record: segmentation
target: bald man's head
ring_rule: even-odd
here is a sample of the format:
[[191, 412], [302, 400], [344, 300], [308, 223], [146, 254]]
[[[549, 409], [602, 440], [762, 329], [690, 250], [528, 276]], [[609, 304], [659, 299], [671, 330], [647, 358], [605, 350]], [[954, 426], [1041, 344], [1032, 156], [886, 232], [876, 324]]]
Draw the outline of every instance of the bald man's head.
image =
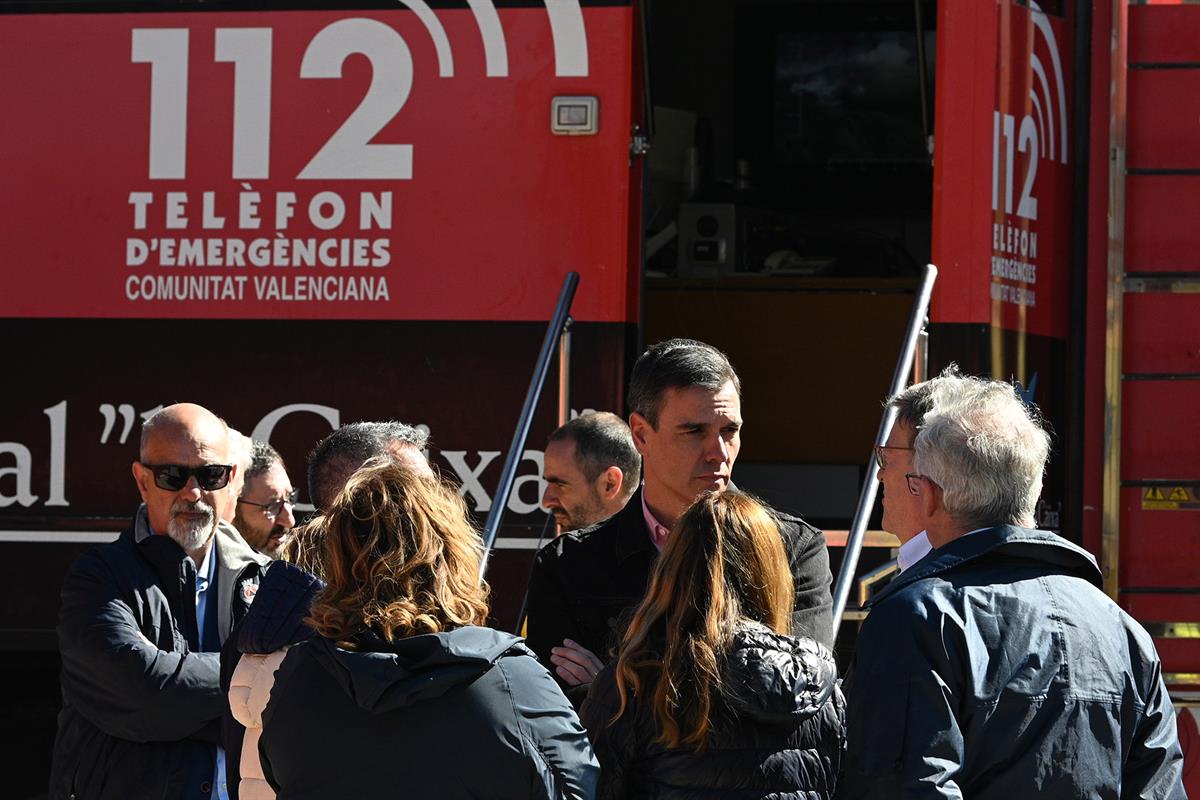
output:
[[131, 467], [140, 494], [147, 507], [149, 522], [154, 533], [171, 537], [190, 555], [203, 555], [216, 527], [220, 512], [227, 504], [228, 484], [238, 468], [230, 457], [227, 425], [218, 417], [200, 405], [182, 402], [162, 409], [143, 424], [138, 462]]
[[220, 438], [227, 454], [227, 445], [228, 429], [224, 421], [215, 414], [202, 406], [191, 403], [179, 403], [164, 407], [144, 422], [141, 432], [139, 456], [144, 463], [147, 458], [147, 449], [166, 439], [174, 440], [207, 441], [216, 438]]

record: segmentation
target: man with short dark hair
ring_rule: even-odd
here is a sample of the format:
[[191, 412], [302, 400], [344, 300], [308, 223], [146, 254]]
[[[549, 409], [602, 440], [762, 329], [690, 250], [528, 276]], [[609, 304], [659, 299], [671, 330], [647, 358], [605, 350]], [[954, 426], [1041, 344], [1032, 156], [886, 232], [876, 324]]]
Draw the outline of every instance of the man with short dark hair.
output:
[[[740, 380], [725, 355], [710, 345], [687, 339], [674, 339], [653, 345], [636, 361], [629, 386], [630, 426], [634, 443], [643, 460], [643, 485], [620, 513], [596, 526], [560, 536], [537, 554], [529, 590], [528, 643], [545, 663], [554, 665], [557, 679], [569, 688], [591, 682], [619, 635], [620, 620], [643, 596], [652, 567], [676, 520], [702, 493], [728, 489], [741, 440]], [[794, 580], [795, 598], [794, 631], [831, 645], [832, 625], [829, 563], [823, 534], [796, 517], [777, 513]]]
[[547, 483], [541, 504], [553, 513], [561, 532], [585, 528], [609, 518], [621, 510], [637, 488], [640, 480], [641, 461], [626, 423], [618, 416], [609, 412], [593, 412], [569, 421], [550, 434], [544, 456], [543, 478]]
[[308, 482], [311, 501], [319, 511], [327, 507], [353, 474], [368, 460], [378, 457], [385, 457], [433, 477], [433, 472], [424, 453], [428, 443], [428, 434], [422, 429], [395, 421], [380, 422], [355, 422], [340, 427], [318, 443], [308, 456]]
[[252, 551], [219, 514], [237, 467], [231, 460], [227, 425], [205, 408], [187, 403], [167, 406], [144, 423], [138, 460], [131, 467], [142, 501], [129, 528], [114, 542], [90, 550], [77, 560], [64, 580], [58, 630], [63, 704], [54, 749], [49, 797], [53, 799], [144, 797], [222, 800], [227, 796], [218, 722], [224, 704], [218, 687], [219, 649], [235, 623], [247, 612], [268, 559]]
[[868, 603], [870, 612], [860, 632], [847, 685], [847, 752], [841, 798], [976, 798], [980, 799], [1113, 797], [1183, 799], [1182, 760], [1173, 711], [1153, 642], [1147, 632], [1102, 592], [1103, 578], [1090, 553], [1053, 533], [1032, 529], [1051, 441], [1036, 415], [1008, 383], [947, 375], [928, 382], [929, 407], [915, 436], [912, 468], [904, 477], [908, 492], [919, 502], [921, 524], [935, 550], [888, 585]]
[[252, 441], [250, 462], [246, 472], [233, 523], [246, 541], [253, 549], [273, 559], [279, 559], [289, 539], [289, 533], [296, 523], [293, 511], [297, 496], [286, 471], [280, 454], [268, 442]]

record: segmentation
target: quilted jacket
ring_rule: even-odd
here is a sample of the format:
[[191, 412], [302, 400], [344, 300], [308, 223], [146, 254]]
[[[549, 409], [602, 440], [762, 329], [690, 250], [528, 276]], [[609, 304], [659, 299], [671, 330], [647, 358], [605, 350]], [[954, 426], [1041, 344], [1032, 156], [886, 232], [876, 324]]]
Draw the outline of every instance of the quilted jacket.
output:
[[601, 765], [600, 799], [653, 798], [664, 800], [732, 799], [829, 800], [836, 784], [844, 738], [844, 701], [837, 685], [836, 666], [828, 650], [814, 640], [781, 635], [755, 623], [747, 623], [737, 631], [725, 660], [722, 680], [725, 688], [717, 705], [715, 728], [702, 752], [669, 748], [655, 741], [661, 732], [645, 704], [635, 701], [618, 720], [611, 722], [619, 707], [613, 663], [600, 672], [593, 684], [581, 714]]

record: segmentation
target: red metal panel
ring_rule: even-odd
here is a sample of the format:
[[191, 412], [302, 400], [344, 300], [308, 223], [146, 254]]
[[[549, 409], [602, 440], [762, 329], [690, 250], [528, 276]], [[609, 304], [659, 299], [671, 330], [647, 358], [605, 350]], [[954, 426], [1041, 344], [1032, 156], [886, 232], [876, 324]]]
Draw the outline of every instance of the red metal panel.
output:
[[[0, 317], [494, 320], [544, 320], [568, 267], [583, 277], [571, 314], [582, 321], [632, 322], [637, 298], [628, 296], [629, 152], [633, 33], [631, 7], [587, 7], [579, 28], [549, 24], [545, 8], [505, 8], [498, 12], [502, 38], [482, 37], [477, 17], [463, 5], [422, 18], [405, 10], [111, 14], [0, 15], [0, 152], [18, 156], [0, 159]], [[550, 129], [551, 98], [561, 95], [598, 97], [599, 131], [593, 136], [555, 136]], [[213, 53], [236, 32], [254, 33], [254, 48], [269, 47], [270, 58], [233, 69]], [[451, 42], [443, 60], [433, 32]], [[411, 147], [408, 165], [400, 152], [382, 148]], [[559, 67], [558, 52], [573, 59]], [[161, 98], [187, 98], [180, 106]]]
[[[1127, 163], [1129, 168], [1178, 169], [1200, 167], [1200, 95], [1200, 68], [1190, 69], [1170, 69], [1130, 70], [1128, 84], [1128, 144]], [[1136, 215], [1138, 209], [1131, 205], [1129, 210]]]
[[1159, 5], [1155, 6], [1130, 6], [1129, 11], [1129, 30], [1128, 51], [1130, 63], [1159, 63], [1200, 62], [1200, 9], [1177, 5], [1171, 6]]
[[[1120, 604], [1125, 611], [1143, 624], [1158, 622], [1186, 622], [1200, 619], [1200, 594], [1170, 593], [1121, 593]], [[1169, 673], [1200, 673], [1200, 639], [1172, 638], [1155, 638], [1155, 645], [1163, 665], [1163, 671]], [[1129, 564], [1123, 556], [1121, 565], [1122, 583], [1126, 585], [1135, 585], [1125, 577]], [[1196, 582], [1194, 576], [1190, 583]]]
[[940, 271], [931, 306], [931, 320], [936, 323], [985, 323], [990, 320], [991, 304], [989, 297], [991, 240], [988, 234], [992, 220], [990, 187], [993, 146], [993, 114], [996, 107], [995, 84], [999, 15], [992, 3], [939, 3], [937, 33], [938, 79], [935, 86], [935, 138], [938, 150], [934, 165], [933, 235], [932, 256]]
[[1200, 381], [1126, 380], [1123, 387], [1122, 480], [1168, 479], [1173, 480], [1200, 480], [1200, 463], [1196, 455], [1196, 442], [1200, 441], [1200, 393]]
[[1127, 178], [1126, 263], [1127, 272], [1162, 271], [1195, 271], [1197, 264], [1197, 255], [1200, 251], [1200, 226], [1195, 223], [1200, 217], [1200, 175], [1131, 175]]
[[1120, 598], [1122, 608], [1139, 620], [1145, 621], [1168, 622], [1193, 620], [1200, 619], [1200, 594], [1136, 594], [1124, 593]]
[[1200, 294], [1182, 294], [1130, 293], [1126, 295], [1124, 311], [1124, 369], [1125, 373], [1200, 373]]
[[[1146, 587], [1200, 587], [1200, 510], [1143, 510], [1143, 498], [1148, 489], [1141, 487], [1127, 487], [1122, 490], [1120, 581], [1123, 586]], [[1141, 609], [1140, 619], [1170, 621], [1200, 618], [1200, 597], [1195, 615], [1177, 617], [1180, 608], [1169, 604], [1162, 607]], [[1150, 487], [1150, 491], [1164, 491], [1157, 487]]]
[[1200, 639], [1175, 639], [1155, 638], [1155, 646], [1162, 663], [1162, 672], [1167, 673], [1179, 673], [1194, 674], [1200, 666]]

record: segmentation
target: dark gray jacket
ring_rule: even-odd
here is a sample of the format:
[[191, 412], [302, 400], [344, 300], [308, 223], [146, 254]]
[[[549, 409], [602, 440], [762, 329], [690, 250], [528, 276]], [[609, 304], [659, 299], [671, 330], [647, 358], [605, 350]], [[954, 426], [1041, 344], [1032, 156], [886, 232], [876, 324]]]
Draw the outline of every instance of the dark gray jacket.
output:
[[1181, 782], [1182, 761], [1174, 716], [1151, 637], [1100, 590], [1101, 575], [1090, 553], [1049, 532], [1002, 525], [961, 537], [930, 553], [876, 596], [862, 628], [848, 679], [848, 746], [842, 796], [846, 798], [915, 798], [968, 797], [975, 800], [1028, 798], [1185, 798]]
[[[219, 652], [200, 652], [195, 612], [195, 565], [172, 539], [149, 532], [144, 507], [135, 516], [133, 526], [112, 543], [93, 548], [77, 560], [64, 580], [58, 632], [62, 666], [63, 707], [60, 713], [51, 769], [50, 800], [97, 798], [208, 798], [223, 703], [219, 687]], [[267, 559], [252, 551], [232, 527], [220, 522], [215, 542], [218, 633], [222, 640], [248, 607]]]
[[[619, 643], [624, 618], [643, 598], [658, 553], [647, 531], [639, 489], [619, 513], [592, 527], [563, 534], [540, 550], [535, 559], [529, 587], [527, 633], [528, 645], [546, 665], [550, 665], [550, 651], [568, 637], [597, 655], [603, 661], [607, 661], [611, 649]], [[831, 648], [833, 640], [829, 558], [823, 533], [796, 517], [776, 511], [796, 590], [792, 633], [812, 638]]]
[[714, 727], [702, 753], [683, 748], [671, 749], [655, 741], [662, 733], [646, 704], [631, 700], [630, 708], [615, 723], [611, 721], [619, 708], [613, 663], [604, 668], [593, 683], [581, 715], [601, 764], [601, 800], [660, 798], [664, 800], [715, 800], [719, 798], [788, 800], [829, 800], [836, 784], [844, 738], [844, 700], [836, 685], [836, 666], [829, 651], [815, 641], [776, 634], [761, 625], [750, 623], [737, 631], [723, 668], [724, 691], [715, 704]]
[[412, 636], [389, 643], [368, 633], [355, 638], [352, 650], [317, 635], [291, 648], [280, 667], [263, 718], [263, 731], [259, 748], [264, 774], [280, 800], [343, 800], [347, 798], [506, 798], [569, 798], [577, 800], [594, 797], [598, 768], [584, 730], [562, 692], [517, 636], [479, 627], [464, 627], [443, 633]]

